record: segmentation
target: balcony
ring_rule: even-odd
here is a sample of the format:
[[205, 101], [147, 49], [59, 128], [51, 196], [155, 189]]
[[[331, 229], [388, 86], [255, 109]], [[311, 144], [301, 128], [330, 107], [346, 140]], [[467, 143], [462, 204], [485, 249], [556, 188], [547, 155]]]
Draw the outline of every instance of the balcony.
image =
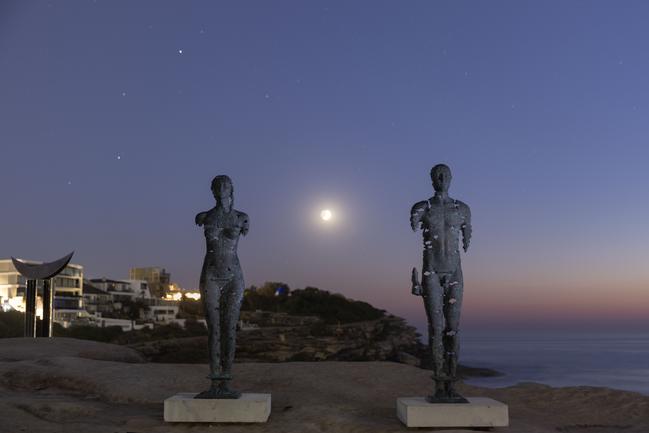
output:
[[56, 310], [78, 310], [82, 309], [82, 298], [78, 296], [58, 296], [58, 295], [54, 297], [53, 308]]

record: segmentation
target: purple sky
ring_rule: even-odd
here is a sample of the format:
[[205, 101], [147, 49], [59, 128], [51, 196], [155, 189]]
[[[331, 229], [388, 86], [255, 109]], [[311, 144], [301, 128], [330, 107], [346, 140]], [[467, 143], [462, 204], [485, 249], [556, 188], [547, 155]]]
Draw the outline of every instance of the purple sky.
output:
[[[649, 52], [649, 3], [642, 1], [544, 1], [352, 2], [16, 1], [0, 3], [0, 183], [4, 188], [0, 234], [0, 255], [50, 260], [76, 249], [74, 262], [83, 264], [89, 277], [127, 278], [130, 266], [163, 265], [183, 287], [197, 287], [204, 246], [201, 230], [193, 225], [194, 214], [213, 205], [208, 183], [215, 174], [228, 174], [234, 179], [236, 207], [251, 216], [251, 231], [240, 243], [240, 256], [248, 285], [276, 279], [297, 288], [311, 285], [371, 302], [421, 326], [425, 321], [421, 299], [410, 296], [410, 268], [421, 265], [420, 236], [409, 231], [409, 206], [432, 195], [428, 173], [432, 165], [445, 161], [455, 174], [450, 194], [472, 206], [474, 225], [473, 245], [464, 259], [465, 289], [464, 322], [466, 326], [560, 326], [647, 327], [649, 323]], [[337, 216], [330, 225], [316, 218], [323, 207], [331, 207]]]

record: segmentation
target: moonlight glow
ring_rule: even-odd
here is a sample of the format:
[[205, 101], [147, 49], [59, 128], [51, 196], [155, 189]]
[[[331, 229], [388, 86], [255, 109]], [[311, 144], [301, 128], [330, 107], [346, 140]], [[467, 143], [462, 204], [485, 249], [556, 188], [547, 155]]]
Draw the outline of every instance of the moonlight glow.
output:
[[326, 222], [331, 220], [333, 216], [333, 214], [330, 209], [325, 209], [320, 212], [320, 216], [322, 220]]

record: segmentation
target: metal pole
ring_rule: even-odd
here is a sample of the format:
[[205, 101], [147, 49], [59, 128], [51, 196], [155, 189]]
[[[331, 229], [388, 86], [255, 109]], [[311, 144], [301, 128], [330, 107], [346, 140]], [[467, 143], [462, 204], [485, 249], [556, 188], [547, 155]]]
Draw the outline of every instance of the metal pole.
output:
[[53, 278], [44, 280], [43, 289], [43, 317], [41, 331], [41, 337], [52, 337], [53, 317], [53, 299], [54, 289]]
[[33, 279], [28, 279], [25, 293], [26, 297], [25, 326], [24, 332], [24, 336], [30, 338], [36, 338], [36, 284], [37, 280]]

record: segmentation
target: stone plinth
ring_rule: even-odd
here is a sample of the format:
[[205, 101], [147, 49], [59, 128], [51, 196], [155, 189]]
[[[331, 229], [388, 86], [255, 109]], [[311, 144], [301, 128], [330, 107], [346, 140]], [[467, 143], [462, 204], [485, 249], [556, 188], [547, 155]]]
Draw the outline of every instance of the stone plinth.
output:
[[195, 393], [181, 393], [164, 400], [164, 421], [169, 422], [201, 422], [224, 423], [259, 423], [268, 421], [271, 410], [271, 394], [245, 393], [238, 399], [194, 399]]
[[508, 405], [489, 398], [477, 397], [466, 398], [470, 403], [452, 403], [448, 404], [438, 403], [428, 403], [424, 397], [397, 398], [397, 417], [408, 427], [508, 427]]

